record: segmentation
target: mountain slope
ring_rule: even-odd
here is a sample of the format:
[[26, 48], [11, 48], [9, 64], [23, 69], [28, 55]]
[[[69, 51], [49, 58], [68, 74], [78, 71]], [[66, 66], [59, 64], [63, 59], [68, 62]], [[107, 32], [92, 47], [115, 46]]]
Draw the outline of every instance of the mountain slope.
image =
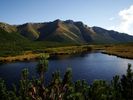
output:
[[43, 22], [43, 26], [39, 28], [38, 29], [38, 30], [40, 34], [39, 38], [36, 40], [41, 41], [49, 41], [58, 42], [69, 43], [73, 43], [71, 42], [77, 43], [82, 42], [81, 38], [79, 37], [81, 36], [79, 36], [72, 31], [71, 32], [71, 28], [70, 25], [66, 24], [63, 22], [59, 20], [55, 20], [54, 22], [44, 23]]
[[17, 30], [15, 26], [13, 26], [3, 23], [1, 23], [0, 26], [0, 57], [3, 56], [10, 54], [11, 55], [15, 55], [19, 54], [23, 51], [25, 50], [23, 49], [27, 50], [25, 49], [29, 46], [29, 42], [30, 43], [28, 39], [23, 36], [19, 33], [18, 34]]
[[18, 31], [17, 30], [15, 26], [7, 24], [7, 23], [0, 22], [0, 30], [4, 30], [4, 31], [9, 33], [14, 32]]
[[[28, 23], [21, 25], [16, 25], [16, 26], [3, 23], [0, 23], [0, 36], [1, 34], [0, 40], [1, 42], [5, 41], [2, 39], [9, 40], [12, 38], [13, 41], [14, 39], [14, 38], [18, 40], [20, 39], [21, 40], [27, 41], [27, 40], [44, 42], [47, 41], [55, 43], [55, 42], [62, 43], [78, 44], [91, 43], [112, 43], [129, 42], [133, 42], [133, 36], [131, 36], [127, 34], [116, 32], [117, 31], [108, 30], [98, 27], [90, 27], [81, 22], [75, 22], [72, 20], [60, 21], [62, 20], [56, 20], [52, 22], [36, 23]], [[8, 38], [9, 37], [11, 38]]]
[[107, 30], [99, 27], [92, 27], [92, 29], [96, 32], [99, 37], [102, 37], [99, 39], [104, 39], [101, 41], [105, 42], [106, 41], [111, 43], [116, 42], [132, 42], [133, 40], [133, 36], [127, 35], [129, 34], [121, 33], [111, 30]]
[[17, 28], [14, 26], [7, 24], [3, 23], [0, 23], [0, 41], [3, 43], [8, 43], [9, 41], [9, 43], [13, 42], [17, 42], [18, 43], [22, 41], [28, 41], [28, 39], [21, 35], [21, 34], [17, 32]]
[[26, 37], [31, 40], [36, 40], [39, 36], [39, 32], [37, 30], [39, 26], [39, 24], [26, 23], [26, 24], [21, 25], [17, 26], [17, 29], [19, 33], [22, 33], [20, 34]]

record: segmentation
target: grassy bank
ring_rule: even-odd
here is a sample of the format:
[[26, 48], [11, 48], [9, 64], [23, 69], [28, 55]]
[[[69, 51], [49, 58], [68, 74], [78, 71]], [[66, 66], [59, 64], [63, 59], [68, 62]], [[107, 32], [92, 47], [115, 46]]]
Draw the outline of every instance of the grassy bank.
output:
[[72, 46], [58, 47], [48, 48], [42, 49], [38, 49], [30, 51], [24, 51], [22, 54], [13, 56], [11, 55], [4, 57], [0, 57], [0, 62], [6, 62], [21, 61], [25, 61], [33, 59], [38, 59], [38, 57], [44, 53], [47, 53], [51, 56], [49, 57], [60, 55], [68, 55], [77, 54], [85, 52], [91, 51], [91, 47], [86, 45], [87, 46]]
[[[21, 52], [22, 51], [18, 51], [22, 53], [17, 53], [14, 55], [13, 55], [10, 53], [6, 55], [1, 56], [0, 58], [0, 62], [4, 62], [21, 61], [25, 61], [33, 59], [37, 59], [40, 55], [44, 53], [47, 53], [51, 56], [49, 57], [60, 55], [69, 55], [78, 54], [94, 50], [102, 50], [102, 53], [113, 55], [124, 58], [133, 59], [133, 43], [128, 43], [130, 44], [121, 44], [105, 45], [89, 45], [73, 46], [58, 46], [56, 47], [52, 46], [50, 47], [42, 46], [42, 49], [39, 45], [40, 48], [36, 49], [36, 46], [33, 46], [33, 49], [29, 49]], [[13, 51], [9, 51], [7, 52], [11, 52]]]
[[133, 59], [133, 43], [128, 43], [130, 44], [122, 44], [108, 45], [96, 45], [91, 47], [95, 50], [103, 50], [102, 53], [113, 55], [124, 58]]
[[27, 54], [15, 56], [1, 57], [0, 56], [0, 61], [1, 63], [5, 62], [9, 62], [20, 61], [27, 61], [33, 59], [38, 59], [40, 55], [41, 57], [42, 53], [38, 53], [40, 54]]

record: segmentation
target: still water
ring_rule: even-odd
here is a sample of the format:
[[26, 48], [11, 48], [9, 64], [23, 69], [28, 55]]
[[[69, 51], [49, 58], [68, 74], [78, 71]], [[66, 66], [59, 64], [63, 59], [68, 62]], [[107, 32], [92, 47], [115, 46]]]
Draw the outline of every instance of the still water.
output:
[[[46, 74], [46, 85], [51, 80], [51, 76], [52, 72], [57, 71], [55, 70], [60, 70], [62, 78], [68, 66], [72, 68], [73, 76], [73, 81], [79, 80], [80, 79], [84, 79], [88, 82], [90, 83], [94, 80], [97, 79], [101, 79], [105, 80], [110, 81], [114, 75], [120, 75], [125, 74], [127, 67], [128, 63], [131, 63], [133, 66], [133, 60], [126, 59], [117, 57], [116, 56], [112, 56], [98, 52], [94, 52], [90, 53], [82, 55], [69, 56], [61, 57], [57, 59], [50, 59], [49, 62], [49, 66], [48, 70]], [[36, 71], [36, 69], [37, 61], [29, 61], [27, 62], [16, 62], [4, 64], [0, 65], [0, 77], [3, 78], [8, 85], [9, 86], [11, 86], [12, 83], [17, 83], [21, 76], [21, 70], [27, 67], [30, 73], [30, 77], [28, 78], [31, 78], [31, 76], [37, 76]]]

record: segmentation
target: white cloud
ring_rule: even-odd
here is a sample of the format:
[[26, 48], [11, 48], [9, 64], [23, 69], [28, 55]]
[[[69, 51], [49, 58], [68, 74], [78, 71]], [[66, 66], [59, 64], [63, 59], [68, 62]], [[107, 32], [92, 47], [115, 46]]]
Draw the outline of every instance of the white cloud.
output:
[[112, 17], [108, 19], [111, 21], [115, 19], [116, 18]]
[[[131, 30], [131, 27], [133, 27], [133, 5], [132, 5], [127, 9], [125, 9], [119, 12], [120, 23], [119, 24], [117, 28], [116, 26], [116, 30], [120, 31], [121, 32], [129, 33], [130, 34], [133, 33], [133, 30]], [[133, 35], [133, 34], [132, 34], [132, 35]]]

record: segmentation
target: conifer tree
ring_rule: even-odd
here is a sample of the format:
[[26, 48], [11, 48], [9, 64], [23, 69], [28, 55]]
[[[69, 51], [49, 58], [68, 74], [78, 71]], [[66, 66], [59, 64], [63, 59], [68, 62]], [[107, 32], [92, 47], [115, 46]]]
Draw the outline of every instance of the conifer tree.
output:
[[126, 100], [133, 100], [133, 73], [131, 68], [131, 64], [128, 64], [128, 67], [126, 75], [123, 75], [121, 79], [122, 95]]
[[41, 83], [43, 86], [44, 80], [44, 75], [48, 68], [48, 59], [47, 61], [48, 55], [47, 54], [43, 54], [40, 58], [39, 62], [36, 69], [38, 74], [39, 74]]

